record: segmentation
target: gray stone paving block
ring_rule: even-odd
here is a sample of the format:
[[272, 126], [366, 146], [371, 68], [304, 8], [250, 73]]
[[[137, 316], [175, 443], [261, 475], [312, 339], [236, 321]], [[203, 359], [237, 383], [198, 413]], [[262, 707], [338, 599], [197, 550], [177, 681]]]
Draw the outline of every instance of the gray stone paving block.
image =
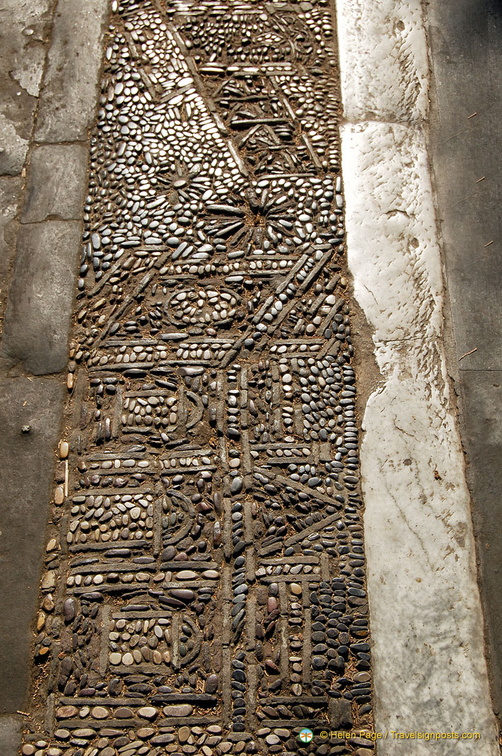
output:
[[34, 110], [39, 92], [44, 66], [49, 28], [50, 15], [52, 0], [2, 0], [1, 7], [0, 84], [0, 174], [9, 175], [17, 175], [21, 172], [26, 158], [33, 121]]
[[35, 135], [36, 141], [51, 142], [84, 140], [95, 110], [98, 80], [101, 62], [103, 31], [107, 16], [108, 0], [90, 0], [84, 4], [77, 0], [60, 0], [55, 15], [52, 42], [48, 55], [48, 64], [41, 95], [37, 129]]
[[49, 35], [51, 16], [53, 5], [52, 0], [8, 0], [2, 0], [1, 6], [2, 12], [2, 42], [0, 52], [1, 69], [0, 76], [13, 82], [33, 97], [38, 97], [42, 77], [45, 58], [45, 43]]
[[502, 218], [500, 212], [502, 197], [502, 134], [500, 128], [501, 100], [492, 93], [502, 91], [502, 61], [500, 4], [494, 0], [485, 3], [462, 0], [454, 3], [455, 13], [449, 2], [436, 1], [430, 4], [430, 40], [435, 74], [437, 107], [431, 113], [431, 144], [434, 159], [446, 272], [459, 357], [472, 349], [478, 349], [460, 362], [461, 367], [475, 370], [502, 369], [502, 320], [500, 316], [500, 294], [502, 283]]
[[25, 161], [28, 148], [28, 140], [19, 135], [15, 124], [0, 111], [0, 174], [4, 175], [13, 176], [20, 174]]
[[0, 716], [0, 753], [4, 756], [17, 756], [19, 751], [20, 739], [20, 734], [22, 726], [21, 716]]
[[[42, 378], [15, 378], [0, 381], [0, 496], [0, 607], [0, 714], [13, 713], [24, 706], [27, 693], [31, 635], [30, 628], [35, 614], [41, 562], [53, 472], [54, 449], [59, 436], [64, 388], [58, 380]], [[30, 425], [30, 433], [22, 433], [22, 425]], [[0, 749], [2, 756], [9, 751]]]
[[496, 712], [502, 715], [502, 602], [499, 598], [502, 560], [502, 519], [500, 515], [500, 504], [502, 496], [502, 426], [500, 420], [500, 409], [502, 402], [502, 371], [480, 371], [461, 371], [461, 387], [463, 402], [466, 452], [469, 463], [467, 470], [470, 487], [474, 502], [473, 517], [478, 543], [478, 557], [480, 561], [487, 635], [489, 642], [493, 697]]
[[435, 83], [430, 134], [444, 252], [447, 285], [450, 298], [453, 333], [457, 347], [457, 359], [469, 352], [459, 363], [459, 387], [463, 402], [462, 429], [478, 552], [480, 585], [484, 609], [486, 638], [494, 708], [500, 719], [502, 715], [502, 595], [499, 587], [502, 570], [502, 470], [500, 462], [502, 453], [502, 319], [500, 313], [500, 294], [502, 283], [502, 220], [500, 209], [502, 198], [502, 136], [500, 128], [502, 101], [498, 95], [502, 86], [502, 17], [498, 0], [434, 0], [428, 4], [429, 39]]
[[22, 182], [19, 177], [5, 177], [0, 177], [0, 312], [3, 308], [3, 304], [6, 296], [7, 284], [7, 280], [15, 255], [15, 240], [14, 219], [16, 215]]
[[16, 261], [6, 311], [2, 356], [12, 363], [22, 362], [26, 370], [38, 375], [61, 371], [67, 362], [67, 346], [74, 295], [74, 286], [80, 238], [80, 224], [75, 221], [47, 221], [46, 223], [21, 226], [19, 231]]
[[78, 219], [81, 215], [86, 186], [87, 156], [87, 147], [81, 144], [61, 145], [46, 144], [37, 147], [32, 151], [25, 205], [21, 220], [26, 223], [43, 221], [52, 216], [65, 220]]

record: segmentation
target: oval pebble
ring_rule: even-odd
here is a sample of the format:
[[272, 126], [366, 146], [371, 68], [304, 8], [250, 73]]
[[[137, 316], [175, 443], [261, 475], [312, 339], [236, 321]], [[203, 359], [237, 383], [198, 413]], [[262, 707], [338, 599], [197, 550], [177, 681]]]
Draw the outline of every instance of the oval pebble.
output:
[[149, 706], [145, 706], [138, 709], [138, 715], [143, 718], [150, 720], [153, 720], [157, 715], [157, 710], [153, 707]]
[[273, 733], [269, 733], [265, 738], [266, 743], [269, 745], [276, 745], [280, 743], [280, 738], [276, 735]]
[[99, 719], [104, 719], [108, 716], [109, 712], [107, 709], [101, 706], [97, 706], [92, 709], [91, 714], [94, 718]]
[[180, 599], [182, 601], [192, 601], [195, 597], [195, 592], [191, 590], [187, 589], [173, 589], [168, 592], [174, 598]]
[[185, 726], [182, 726], [178, 731], [178, 738], [180, 742], [181, 743], [186, 743], [190, 737], [190, 728]]
[[132, 710], [127, 707], [125, 707], [121, 706], [115, 710], [115, 717], [122, 719], [130, 718], [134, 716]]
[[177, 573], [176, 577], [180, 580], [193, 580], [197, 578], [197, 574], [193, 571], [189, 570], [181, 570], [181, 571]]
[[218, 571], [214, 570], [207, 570], [203, 572], [202, 573], [202, 577], [206, 578], [207, 579], [218, 579], [220, 575]]
[[163, 712], [166, 717], [183, 717], [190, 716], [193, 711], [193, 706], [190, 704], [180, 704], [176, 705], [165, 706], [163, 709]]
[[155, 730], [153, 728], [147, 727], [149, 728], [145, 727], [144, 728], [140, 728], [136, 733], [139, 738], [143, 739], [147, 739], [151, 737], [151, 736], [155, 734]]
[[212, 674], [207, 677], [205, 684], [205, 692], [209, 694], [215, 693], [218, 689], [219, 679], [217, 674]]
[[64, 705], [66, 706], [59, 707], [56, 712], [56, 718], [61, 719], [66, 719], [74, 717], [78, 714], [78, 710], [75, 706], [69, 705]]

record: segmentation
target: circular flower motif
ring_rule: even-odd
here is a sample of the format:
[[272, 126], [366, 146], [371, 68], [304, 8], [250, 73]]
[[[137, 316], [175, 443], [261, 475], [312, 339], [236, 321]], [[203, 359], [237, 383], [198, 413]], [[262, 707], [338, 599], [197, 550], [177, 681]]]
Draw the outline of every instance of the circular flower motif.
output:
[[248, 252], [252, 249], [261, 247], [265, 239], [275, 243], [294, 234], [294, 202], [285, 194], [277, 193], [272, 195], [267, 189], [259, 196], [252, 192], [248, 192], [243, 202], [236, 206], [225, 204], [209, 204], [207, 210], [213, 217], [206, 230], [207, 236], [211, 238], [214, 243], [227, 243], [234, 249], [239, 247]]

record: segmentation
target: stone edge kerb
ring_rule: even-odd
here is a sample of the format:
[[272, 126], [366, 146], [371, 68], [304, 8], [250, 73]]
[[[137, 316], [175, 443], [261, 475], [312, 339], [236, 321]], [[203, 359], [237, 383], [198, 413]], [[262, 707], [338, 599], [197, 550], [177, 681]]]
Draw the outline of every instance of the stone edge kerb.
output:
[[[354, 158], [362, 154], [349, 143], [357, 128], [361, 133], [365, 128], [365, 123], [371, 138], [372, 128], [378, 137], [378, 131], [387, 125], [408, 128], [417, 134], [416, 143], [424, 152], [429, 174], [427, 183], [431, 183], [431, 165], [430, 152], [427, 137], [428, 111], [428, 103], [427, 99], [430, 76], [429, 51], [425, 43], [416, 58], [423, 64], [427, 63], [426, 77], [423, 71], [418, 71], [417, 81], [427, 84], [427, 89], [417, 101], [422, 103], [421, 113], [414, 112], [407, 118], [403, 118], [407, 105], [405, 91], [401, 91], [398, 78], [390, 84], [389, 92], [384, 92], [378, 80], [382, 70], [391, 70], [393, 65], [399, 62], [399, 49], [394, 51], [394, 56], [387, 68], [385, 64], [385, 56], [378, 57], [378, 39], [371, 50], [371, 33], [375, 34], [375, 28], [384, 37], [385, 26], [390, 18], [392, 9], [384, 1], [383, 7], [375, 9], [365, 5], [366, 0], [356, 0], [356, 5], [366, 19], [359, 17], [355, 20], [354, 6], [350, 9], [347, 0], [338, 0], [338, 18], [343, 20], [338, 25], [343, 108], [346, 115], [342, 122], [341, 132], [342, 150], [342, 163], [347, 164], [347, 154], [353, 161], [350, 166], [354, 168]], [[437, 247], [437, 252], [439, 256], [436, 275], [439, 286], [436, 290], [435, 308], [439, 315], [437, 321], [438, 329], [432, 329], [441, 347], [444, 341], [444, 319], [448, 303], [445, 297], [445, 273], [443, 259], [439, 252], [441, 243], [437, 211], [437, 201], [435, 195], [431, 203], [431, 216], [436, 238], [433, 247]], [[389, 338], [392, 334], [387, 329], [377, 317], [372, 324], [371, 309], [363, 296], [358, 302], [378, 334], [373, 338], [376, 349], [376, 353], [380, 352], [379, 365], [385, 374], [385, 367], [392, 372], [392, 359], [389, 363]], [[443, 368], [445, 384], [444, 396], [448, 401], [448, 420], [452, 428], [451, 450], [454, 454], [457, 447], [457, 462], [465, 474], [464, 462], [458, 437], [458, 419], [456, 415], [454, 397], [448, 394], [448, 388], [451, 388], [451, 380]], [[406, 21], [413, 16], [421, 28], [415, 29], [415, 44], [417, 37], [425, 39], [423, 2], [419, 1], [406, 18], [406, 9], [397, 7], [396, 17], [401, 10]], [[377, 721], [389, 715], [389, 704], [395, 703], [395, 710], [399, 712], [399, 701], [382, 700], [376, 695], [375, 708]], [[472, 552], [463, 556], [465, 571], [471, 574], [474, 561], [471, 542], [468, 542]], [[361, 294], [361, 281], [357, 279], [361, 269], [361, 259], [352, 271], [355, 291], [358, 287]], [[371, 404], [373, 399], [385, 390], [385, 386], [371, 394], [367, 407]], [[462, 501], [468, 518], [470, 518], [469, 498], [467, 494], [466, 501]], [[351, 229], [348, 221], [347, 228], [350, 267]], [[367, 469], [375, 472], [375, 459], [367, 460]], [[394, 752], [393, 747], [383, 744], [382, 754]], [[491, 712], [483, 711], [484, 722], [489, 723]], [[367, 33], [368, 26], [368, 16], [373, 23], [373, 32]], [[492, 753], [492, 746], [488, 743], [482, 753]], [[361, 453], [363, 468], [363, 483], [364, 481], [364, 442]], [[379, 674], [375, 673], [375, 681], [378, 695]], [[444, 352], [440, 357], [440, 363], [445, 365], [445, 357]], [[370, 613], [375, 614], [372, 610], [372, 595], [370, 590]], [[366, 245], [368, 251], [372, 249], [371, 238]], [[373, 58], [374, 65], [368, 69], [368, 61]], [[351, 209], [352, 216], [357, 215], [357, 198], [356, 209]], [[362, 76], [363, 81], [354, 81], [358, 74]], [[392, 56], [393, 52], [387, 48], [385, 54]], [[368, 266], [374, 264], [368, 254]], [[486, 697], [480, 706], [486, 706], [487, 702]], [[377, 486], [377, 480], [372, 480], [373, 487]], [[399, 22], [405, 29], [405, 24], [400, 18]], [[466, 490], [465, 479], [461, 488]], [[384, 698], [391, 688], [389, 687], [384, 694]], [[350, 196], [350, 192], [346, 192], [346, 199]], [[383, 628], [376, 628], [380, 634]], [[351, 33], [347, 34], [347, 24]], [[367, 555], [370, 560], [371, 549]], [[346, 213], [349, 222], [350, 213]], [[389, 372], [386, 381], [391, 378]], [[383, 306], [380, 316], [385, 311]], [[461, 748], [461, 753], [468, 753]], [[432, 257], [436, 253], [433, 248]], [[371, 561], [367, 566], [371, 569]], [[464, 633], [469, 631], [464, 627]], [[381, 299], [385, 300], [385, 293]], [[347, 176], [345, 182], [347, 187]]]
[[[51, 381], [61, 385], [68, 358], [70, 331], [77, 289], [78, 261], [82, 231], [84, 198], [80, 203], [80, 209], [73, 219], [62, 219], [53, 197], [46, 196], [51, 210], [45, 218], [34, 223], [23, 222], [23, 214], [27, 199], [26, 194], [31, 176], [31, 159], [33, 152], [43, 145], [78, 145], [79, 160], [85, 164], [80, 166], [79, 181], [84, 177], [83, 186], [76, 185], [71, 188], [77, 195], [86, 196], [91, 129], [99, 106], [99, 84], [103, 63], [103, 40], [107, 29], [110, 10], [110, 0], [93, 0], [84, 7], [78, 3], [68, 19], [69, 2], [57, 0], [51, 6], [50, 28], [43, 67], [42, 85], [34, 113], [34, 120], [25, 163], [21, 174], [22, 184], [16, 216], [15, 251], [7, 289], [4, 329], [0, 351], [0, 378], [19, 385], [20, 390], [26, 375], [34, 383]], [[32, 342], [43, 353], [45, 348], [43, 325], [54, 327], [54, 323], [30, 322], [30, 302], [26, 298], [26, 286], [20, 279], [20, 232], [30, 228], [34, 231], [45, 229], [54, 224], [67, 231], [78, 224], [78, 243], [71, 242], [69, 252], [72, 262], [66, 261], [68, 273], [64, 280], [66, 308], [63, 321], [65, 339], [59, 355], [59, 365], [48, 364], [32, 371], [32, 350], [15, 343], [25, 331], [31, 334]], [[72, 42], [80, 57], [86, 57], [91, 73], [91, 80], [86, 92], [88, 108], [83, 127], [83, 139], [66, 138], [64, 133], [56, 143], [37, 138], [36, 132], [41, 103], [50, 112], [52, 104], [47, 85], [49, 62], [57, 37], [72, 37]], [[0, 749], [3, 756], [16, 756], [19, 752], [19, 739], [25, 720], [17, 705], [9, 705], [9, 691], [0, 720]], [[28, 651], [33, 644], [33, 626], [38, 600], [38, 584], [8, 586], [6, 582], [0, 593], [10, 590], [27, 593], [32, 604], [32, 625], [20, 632], [22, 649], [26, 656], [26, 665], [29, 670], [32, 654]], [[36, 507], [44, 509], [41, 518], [47, 527], [48, 491], [37, 479], [28, 482], [36, 491]], [[93, 44], [82, 44], [86, 24], [84, 11], [94, 13], [100, 30]], [[63, 420], [63, 399], [50, 405], [55, 436], [59, 435]], [[53, 444], [47, 438], [36, 440], [36, 454], [55, 461]], [[13, 323], [13, 297], [24, 298], [26, 322]], [[41, 574], [43, 552], [32, 553], [32, 574]], [[8, 517], [9, 502], [15, 502], [15, 491], [2, 490]], [[32, 184], [32, 193], [40, 197], [47, 193], [45, 182], [41, 185]], [[71, 60], [65, 60], [62, 75], [71, 71]], [[67, 83], [73, 87], [79, 85], [67, 74]], [[30, 476], [29, 470], [19, 469], [19, 475]], [[51, 298], [50, 286], [43, 296]], [[30, 251], [32, 256], [38, 255], [36, 247]], [[14, 643], [16, 639], [8, 638], [8, 644]], [[45, 167], [50, 174], [51, 165]], [[50, 473], [53, 478], [53, 464]], [[2, 632], [0, 620], [0, 637]]]
[[[55, 8], [50, 46], [47, 51], [41, 90], [25, 170], [25, 183], [19, 210], [20, 219], [14, 268], [8, 293], [0, 358], [0, 369], [5, 374], [59, 375], [64, 371], [67, 363], [70, 332], [77, 291], [78, 258], [81, 244], [75, 246], [72, 232], [77, 221], [82, 229], [89, 159], [90, 133], [99, 105], [99, 84], [103, 63], [103, 41], [107, 26], [110, 10], [109, 0], [93, 0], [84, 7], [64, 0], [59, 0]], [[49, 62], [55, 46], [64, 47], [67, 41], [75, 59], [87, 60], [88, 76], [84, 84], [81, 99], [87, 100], [87, 106], [81, 114], [81, 121], [76, 139], [74, 123], [70, 123], [66, 130], [65, 121], [68, 114], [56, 104], [51, 115], [54, 88], [59, 86], [63, 98], [66, 90], [79, 88], [72, 75], [74, 60], [70, 57], [55, 76], [50, 70]], [[42, 302], [51, 302], [50, 277], [45, 274], [43, 262], [44, 253], [50, 265], [49, 249], [44, 250], [43, 237], [49, 227], [56, 224], [63, 239], [67, 235], [65, 276], [61, 283], [65, 301], [61, 308], [44, 308], [34, 319], [29, 287], [35, 288]], [[57, 193], [57, 172], [49, 160], [43, 166], [45, 173], [50, 176], [52, 171], [55, 181], [33, 181], [32, 158], [42, 153], [50, 153], [51, 146], [56, 152], [63, 147], [72, 151], [79, 169], [67, 191], [75, 197], [71, 213], [65, 208], [66, 194]], [[31, 237], [40, 234], [40, 263], [32, 253], [33, 276], [30, 281], [23, 280], [22, 255], [22, 230], [31, 229]], [[57, 142], [36, 133], [41, 111], [52, 118], [59, 135]], [[30, 200], [42, 206], [42, 211], [32, 220], [26, 215]], [[95, 22], [92, 31], [99, 31], [92, 44], [89, 38], [88, 16]], [[50, 336], [59, 337], [57, 346], [52, 348]]]

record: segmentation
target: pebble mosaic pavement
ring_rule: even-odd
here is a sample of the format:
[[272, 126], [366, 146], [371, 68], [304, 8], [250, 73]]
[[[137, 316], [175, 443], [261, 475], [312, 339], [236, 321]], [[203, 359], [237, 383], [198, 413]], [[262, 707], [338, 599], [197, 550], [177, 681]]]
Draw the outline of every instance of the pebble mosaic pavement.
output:
[[[21, 752], [27, 756], [159, 756], [163, 754], [369, 754], [373, 745], [355, 731], [372, 728], [370, 661], [352, 344], [349, 320], [338, 131], [339, 98], [331, 5], [324, 0], [298, 3], [113, 1], [104, 61], [99, 110], [93, 137], [78, 294], [68, 376], [67, 432], [61, 443], [34, 652], [33, 712]], [[352, 739], [299, 741], [300, 728], [354, 730]]]

